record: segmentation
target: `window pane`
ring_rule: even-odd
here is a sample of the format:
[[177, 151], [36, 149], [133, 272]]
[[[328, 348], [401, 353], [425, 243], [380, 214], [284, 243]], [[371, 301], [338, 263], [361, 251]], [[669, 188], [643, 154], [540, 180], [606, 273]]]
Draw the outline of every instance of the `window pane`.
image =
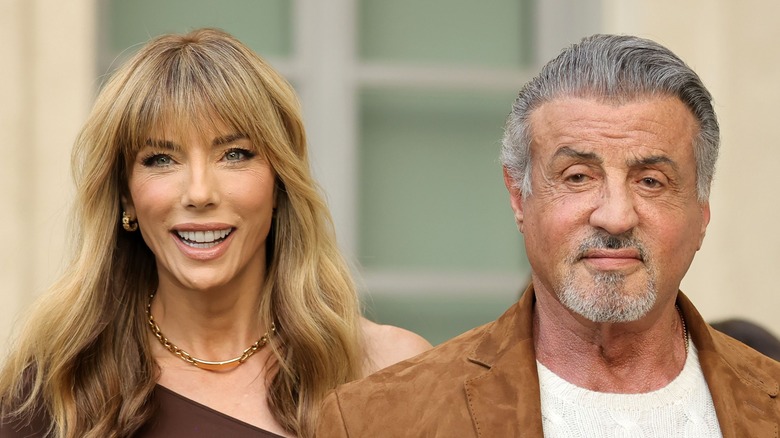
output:
[[533, 31], [532, 0], [498, 0], [484, 1], [462, 0], [361, 0], [358, 4], [358, 38], [360, 59], [367, 61], [392, 61], [406, 63], [473, 65], [510, 68], [524, 66], [532, 59], [531, 46]]
[[504, 121], [514, 97], [513, 93], [496, 92], [392, 90], [363, 90], [360, 101], [360, 131], [359, 260], [364, 267], [386, 270], [452, 270], [516, 272], [526, 264], [521, 235], [515, 226], [498, 156]]
[[287, 0], [224, 0], [219, 2], [207, 0], [109, 0], [107, 9], [108, 23], [106, 30], [110, 40], [110, 51], [114, 54], [121, 52], [129, 47], [145, 42], [152, 36], [164, 33], [183, 32], [200, 27], [215, 27], [223, 29], [231, 33], [261, 55], [268, 56], [288, 56], [291, 51], [291, 2]]
[[526, 285], [519, 282], [516, 293], [504, 291], [497, 292], [481, 290], [475, 291], [471, 296], [461, 295], [421, 295], [405, 294], [400, 295], [378, 294], [367, 297], [365, 305], [367, 317], [380, 323], [400, 326], [419, 334], [435, 345], [454, 337], [470, 329], [492, 321], [505, 312], [520, 296]]

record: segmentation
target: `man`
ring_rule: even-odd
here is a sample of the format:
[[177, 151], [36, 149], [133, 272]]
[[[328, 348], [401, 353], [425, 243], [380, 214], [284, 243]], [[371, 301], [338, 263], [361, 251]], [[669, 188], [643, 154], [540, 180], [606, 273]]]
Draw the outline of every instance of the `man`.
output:
[[594, 35], [563, 51], [521, 90], [508, 119], [502, 154], [504, 176], [517, 226], [523, 234], [533, 280], [519, 302], [497, 320], [466, 333], [419, 356], [337, 389], [324, 403], [318, 437], [574, 437], [777, 437], [780, 418], [778, 387], [780, 364], [711, 329], [678, 287], [703, 240], [710, 217], [708, 197], [718, 151], [719, 130], [710, 95], [696, 74], [669, 50], [653, 42], [630, 36]]

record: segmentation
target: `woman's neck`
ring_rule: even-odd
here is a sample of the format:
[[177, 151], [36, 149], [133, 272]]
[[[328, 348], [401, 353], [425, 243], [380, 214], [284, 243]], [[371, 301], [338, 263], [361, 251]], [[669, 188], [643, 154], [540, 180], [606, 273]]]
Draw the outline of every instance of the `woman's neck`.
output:
[[178, 287], [174, 283], [161, 280], [151, 302], [150, 312], [163, 335], [179, 348], [200, 359], [213, 361], [226, 360], [239, 355], [270, 329], [271, 321], [261, 321], [260, 314], [262, 284], [246, 285], [233, 284], [206, 290], [191, 290]]

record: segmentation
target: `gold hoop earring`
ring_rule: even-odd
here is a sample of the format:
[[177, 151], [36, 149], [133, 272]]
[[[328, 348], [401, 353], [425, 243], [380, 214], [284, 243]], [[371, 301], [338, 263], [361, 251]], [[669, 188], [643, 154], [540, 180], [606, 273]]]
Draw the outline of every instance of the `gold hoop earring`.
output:
[[122, 225], [125, 231], [129, 232], [133, 232], [137, 230], [138, 226], [137, 221], [131, 221], [131, 219], [129, 215], [124, 211], [123, 210], [122, 217]]

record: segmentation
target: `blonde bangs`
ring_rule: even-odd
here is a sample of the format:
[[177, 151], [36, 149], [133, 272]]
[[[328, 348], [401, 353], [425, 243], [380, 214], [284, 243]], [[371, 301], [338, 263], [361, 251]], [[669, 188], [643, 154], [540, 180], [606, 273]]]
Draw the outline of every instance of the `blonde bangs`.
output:
[[236, 45], [226, 45], [224, 40], [214, 43], [205, 36], [190, 39], [169, 36], [160, 38], [159, 44], [150, 49], [148, 53], [140, 53], [134, 65], [129, 66], [125, 75], [129, 78], [122, 88], [131, 90], [121, 108], [121, 123], [118, 128], [116, 141], [126, 164], [130, 165], [153, 133], [164, 132], [179, 136], [197, 131], [201, 137], [209, 132], [230, 131], [248, 136], [258, 153], [268, 157], [266, 146], [274, 145], [277, 152], [293, 146], [278, 108], [280, 103], [271, 97], [268, 88], [294, 95], [290, 85], [262, 61], [245, 53], [246, 48]]

